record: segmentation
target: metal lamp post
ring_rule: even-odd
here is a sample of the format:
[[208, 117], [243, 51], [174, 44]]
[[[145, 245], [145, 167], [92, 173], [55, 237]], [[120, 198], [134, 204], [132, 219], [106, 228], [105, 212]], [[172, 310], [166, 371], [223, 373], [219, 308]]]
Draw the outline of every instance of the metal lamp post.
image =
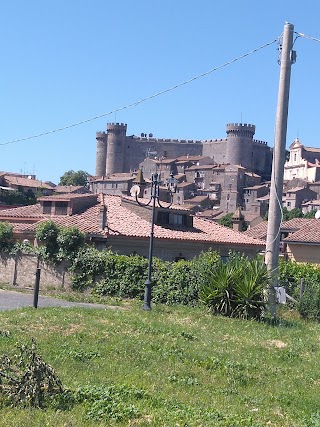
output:
[[173, 174], [171, 171], [168, 187], [168, 191], [170, 195], [170, 203], [166, 206], [161, 205], [159, 198], [160, 174], [156, 173], [152, 174], [151, 191], [150, 200], [146, 203], [141, 203], [138, 199], [138, 195], [140, 192], [140, 187], [137, 185], [132, 187], [131, 194], [135, 196], [136, 202], [141, 206], [149, 206], [152, 202], [152, 208], [151, 227], [149, 244], [148, 263], [148, 272], [147, 279], [145, 283], [145, 287], [144, 300], [143, 310], [150, 311], [151, 309], [152, 278], [152, 269], [153, 249], [154, 233], [155, 215], [156, 201], [160, 208], [169, 208], [172, 204], [173, 198], [171, 193], [175, 192], [176, 184], [175, 186], [176, 181], [173, 176]]

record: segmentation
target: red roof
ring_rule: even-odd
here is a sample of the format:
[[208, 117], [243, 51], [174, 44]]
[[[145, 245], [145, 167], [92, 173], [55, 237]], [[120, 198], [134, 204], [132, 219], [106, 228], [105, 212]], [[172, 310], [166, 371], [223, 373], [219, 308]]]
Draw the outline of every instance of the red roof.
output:
[[[38, 223], [50, 219], [59, 225], [68, 226], [75, 226], [81, 231], [87, 234], [94, 234], [102, 237], [113, 236], [123, 236], [145, 238], [150, 238], [150, 223], [130, 210], [123, 204], [120, 196], [115, 196], [105, 195], [101, 200], [106, 205], [107, 226], [103, 232], [100, 228], [99, 220], [101, 203], [97, 203], [82, 212], [71, 215], [54, 215], [56, 216], [42, 215], [40, 204], [2, 211], [1, 213], [0, 220], [4, 220], [11, 221], [15, 232], [31, 231], [35, 229]], [[207, 221], [197, 217], [193, 217], [193, 227], [184, 227], [166, 226], [154, 225], [154, 236], [158, 239], [173, 239], [187, 241], [209, 242], [220, 244], [245, 246], [261, 248], [264, 247], [264, 242], [228, 228], [219, 225], [211, 221]], [[34, 224], [23, 224], [23, 218], [34, 218]], [[178, 212], [186, 213], [180, 206], [172, 206], [171, 208]], [[14, 222], [15, 219], [19, 219], [22, 221]]]

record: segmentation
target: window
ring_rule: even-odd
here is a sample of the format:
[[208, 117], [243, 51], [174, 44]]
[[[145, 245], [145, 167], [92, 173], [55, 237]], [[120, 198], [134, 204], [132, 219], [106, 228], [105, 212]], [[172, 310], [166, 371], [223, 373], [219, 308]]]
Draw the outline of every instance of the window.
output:
[[58, 202], [58, 200], [55, 204], [55, 214], [58, 215], [67, 215], [68, 202]]
[[291, 202], [288, 201], [287, 203], [287, 207], [291, 207]]
[[157, 223], [165, 225], [165, 224], [169, 224], [169, 212], [163, 211], [158, 211], [157, 219]]
[[52, 202], [50, 201], [44, 201], [43, 204], [43, 214], [51, 214]]
[[175, 225], [184, 225], [184, 217], [183, 215], [175, 214], [174, 214], [172, 218], [172, 223]]

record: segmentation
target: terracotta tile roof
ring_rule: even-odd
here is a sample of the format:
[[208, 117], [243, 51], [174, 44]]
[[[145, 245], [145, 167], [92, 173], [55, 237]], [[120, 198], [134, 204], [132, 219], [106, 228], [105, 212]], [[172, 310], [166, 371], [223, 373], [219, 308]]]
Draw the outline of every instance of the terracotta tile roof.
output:
[[[180, 229], [171, 227], [163, 227], [159, 225], [154, 225], [154, 237], [160, 239], [172, 239], [192, 241], [207, 242], [226, 244], [262, 247], [265, 245], [262, 241], [246, 236], [242, 233], [236, 232], [229, 228], [221, 226], [213, 222], [194, 217], [194, 224], [193, 228]], [[121, 198], [116, 196], [106, 196], [106, 203], [108, 207], [107, 218], [110, 235], [116, 235], [142, 237], [150, 237], [150, 223], [134, 214], [130, 211], [121, 205]]]
[[5, 177], [5, 181], [10, 185], [16, 185], [24, 187], [41, 188], [52, 189], [55, 188], [41, 181], [35, 179], [31, 179], [22, 177], [6, 175]]
[[[314, 219], [300, 218], [294, 218], [290, 220], [284, 221], [281, 225], [281, 231], [292, 233], [298, 230], [312, 229], [316, 224], [318, 227], [319, 220]], [[247, 235], [256, 238], [266, 240], [267, 235], [268, 221], [264, 221], [253, 227], [243, 233]], [[287, 238], [283, 240], [285, 242]]]
[[178, 188], [193, 187], [195, 184], [192, 182], [180, 182], [182, 183], [178, 183], [177, 186]]
[[245, 221], [250, 222], [254, 220], [255, 219], [260, 217], [262, 219], [259, 213], [243, 211], [242, 213], [243, 213]]
[[187, 200], [187, 202], [192, 204], [196, 203], [200, 203], [208, 199], [208, 196], [203, 196], [199, 195]]
[[[120, 196], [112, 196], [106, 195], [100, 198], [107, 208], [107, 228], [102, 232], [99, 227], [99, 220], [101, 203], [98, 203], [88, 208], [83, 212], [69, 216], [67, 215], [50, 216], [40, 214], [40, 204], [2, 211], [0, 219], [5, 220], [20, 218], [22, 221], [11, 222], [15, 227], [15, 232], [33, 231], [40, 222], [50, 219], [54, 220], [57, 224], [65, 226], [76, 226], [83, 232], [88, 234], [99, 235], [102, 237], [113, 236], [123, 236], [143, 238], [149, 238], [150, 234], [150, 223], [125, 207]], [[235, 245], [260, 248], [264, 248], [264, 242], [233, 230], [219, 225], [211, 221], [207, 221], [197, 217], [193, 217], [194, 222], [193, 227], [175, 227], [154, 225], [154, 236], [158, 239], [173, 239], [187, 241], [207, 242], [215, 244]], [[31, 219], [32, 215], [34, 219], [34, 224], [27, 224], [23, 223], [22, 219], [27, 217]], [[179, 205], [172, 208], [178, 211], [183, 211]]]
[[302, 244], [306, 243], [307, 244], [320, 245], [320, 220], [313, 219], [311, 223], [303, 225], [299, 230], [291, 234], [287, 237], [283, 239], [284, 242], [294, 244]]
[[257, 225], [242, 233], [253, 238], [259, 239], [266, 240], [267, 234], [268, 221], [263, 221]]
[[38, 198], [39, 201], [67, 201], [76, 199], [93, 198], [93, 199], [98, 197], [96, 195], [92, 193], [80, 194], [74, 193], [70, 193], [68, 194], [55, 194]]
[[84, 188], [83, 186], [79, 186], [67, 185], [65, 186], [59, 185], [55, 187], [54, 188], [54, 192], [57, 193], [72, 193], [79, 190]]
[[320, 153], [320, 148], [308, 147], [307, 147], [303, 145], [304, 150], [310, 152]]
[[212, 219], [217, 217], [218, 216], [222, 215], [221, 214], [225, 215], [223, 211], [221, 210], [208, 209], [201, 212], [196, 213], [196, 216], [204, 218]]
[[193, 165], [185, 169], [185, 171], [202, 170], [213, 169], [214, 167], [214, 165], [210, 164], [212, 165]]
[[0, 214], [0, 219], [6, 220], [4, 219], [6, 218], [32, 218], [36, 219], [39, 218], [39, 220], [43, 216], [41, 212], [40, 205], [41, 204], [33, 204], [35, 205], [23, 206], [11, 209], [2, 210]]
[[286, 221], [282, 222], [281, 228], [282, 230], [291, 232], [297, 230], [301, 229], [303, 227], [307, 227], [311, 228], [318, 223], [318, 220], [311, 218], [312, 219], [306, 218], [293, 218], [293, 219]]
[[292, 188], [286, 191], [289, 193], [293, 193], [306, 189], [305, 187], [296, 187]]
[[179, 156], [176, 160], [180, 162], [197, 161], [207, 158], [209, 156], [202, 156], [198, 155], [200, 156]]

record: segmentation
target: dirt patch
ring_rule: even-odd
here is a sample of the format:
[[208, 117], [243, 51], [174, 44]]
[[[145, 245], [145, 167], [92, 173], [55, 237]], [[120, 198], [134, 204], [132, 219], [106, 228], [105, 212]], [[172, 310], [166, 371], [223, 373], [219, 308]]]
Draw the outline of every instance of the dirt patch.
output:
[[280, 340], [269, 340], [265, 342], [266, 347], [271, 348], [276, 348], [280, 349], [288, 347], [286, 346], [288, 345], [284, 342]]

